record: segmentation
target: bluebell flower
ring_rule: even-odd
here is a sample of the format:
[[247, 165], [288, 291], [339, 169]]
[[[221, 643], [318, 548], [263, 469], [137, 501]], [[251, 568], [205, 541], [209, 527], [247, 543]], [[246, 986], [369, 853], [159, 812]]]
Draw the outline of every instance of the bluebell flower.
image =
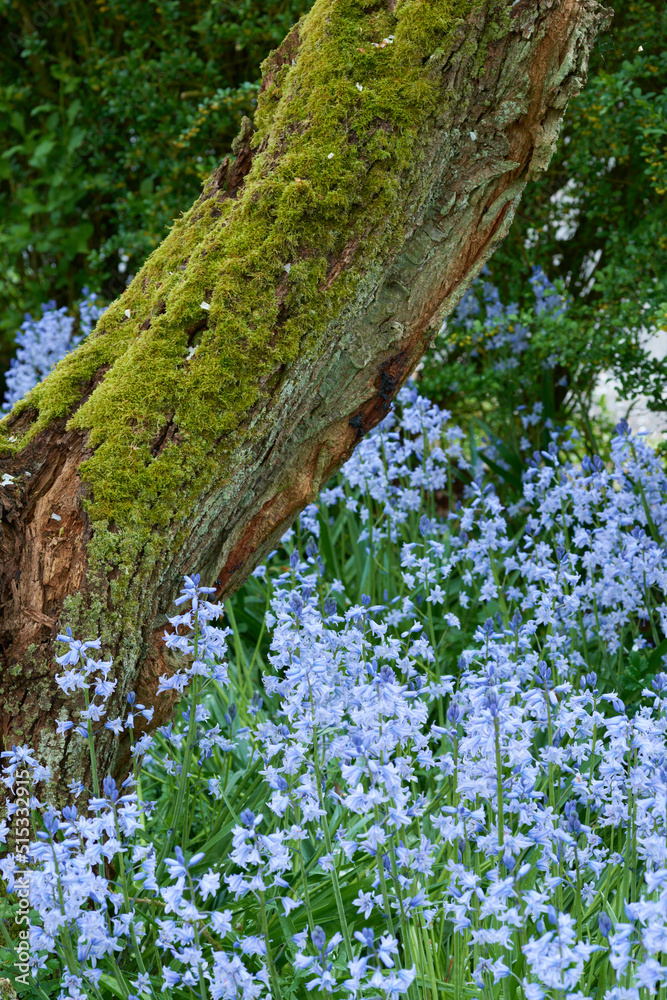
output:
[[75, 317], [67, 312], [67, 307], [56, 308], [54, 300], [42, 305], [42, 318], [35, 320], [30, 314], [26, 314], [16, 337], [17, 351], [5, 376], [7, 388], [2, 409], [7, 411], [31, 389], [46, 376], [55, 364], [89, 334], [103, 310], [97, 303], [97, 295], [83, 288], [84, 299], [78, 304], [79, 318], [79, 332], [75, 333]]

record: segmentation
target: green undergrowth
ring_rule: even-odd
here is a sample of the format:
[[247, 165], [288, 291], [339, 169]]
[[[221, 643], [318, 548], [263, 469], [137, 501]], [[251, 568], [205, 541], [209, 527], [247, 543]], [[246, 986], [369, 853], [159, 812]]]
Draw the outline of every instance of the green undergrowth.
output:
[[[135, 553], [152, 530], [186, 518], [203, 486], [224, 483], [226, 455], [240, 443], [236, 431], [252, 407], [274, 388], [270, 375], [302, 354], [315, 351], [327, 326], [351, 298], [366, 275], [376, 272], [401, 236], [407, 187], [419, 162], [421, 129], [443, 101], [439, 73], [432, 70], [455, 25], [476, 5], [477, 0], [399, 0], [393, 13], [363, 0], [318, 0], [299, 26], [300, 43], [296, 59], [277, 70], [271, 56], [263, 66], [275, 76], [256, 108], [253, 165], [239, 200], [199, 202], [179, 220], [124, 293], [102, 317], [95, 332], [20, 403], [8, 419], [30, 406], [38, 413], [26, 433], [13, 443], [7, 419], [0, 426], [0, 447], [4, 452], [20, 449], [54, 419], [69, 417], [68, 427], [88, 431], [93, 454], [81, 467], [82, 480], [91, 488], [87, 511], [92, 521], [131, 530]], [[356, 246], [352, 264], [325, 288], [328, 260], [348, 245]], [[176, 425], [177, 435], [155, 457], [150, 450], [158, 434], [170, 420]], [[110, 366], [102, 382], [78, 410], [82, 389], [102, 366]], [[197, 351], [188, 358], [188, 331]], [[482, 47], [475, 62], [483, 65]]]

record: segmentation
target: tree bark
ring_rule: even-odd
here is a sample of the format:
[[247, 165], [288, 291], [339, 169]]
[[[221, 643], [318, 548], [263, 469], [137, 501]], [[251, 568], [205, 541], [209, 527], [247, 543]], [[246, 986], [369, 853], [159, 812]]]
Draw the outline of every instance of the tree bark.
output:
[[[117, 709], [130, 689], [152, 704], [158, 676], [169, 669], [162, 640], [166, 618], [184, 574], [199, 571], [222, 600], [238, 588], [369, 429], [379, 421], [440, 327], [507, 232], [527, 180], [548, 165], [567, 101], [583, 87], [589, 49], [607, 13], [592, 0], [482, 0], [319, 0], [266, 62], [254, 125], [246, 120], [233, 152], [210, 177], [198, 202], [180, 220], [84, 343], [0, 423], [0, 470], [14, 479], [1, 490], [0, 722], [3, 747], [28, 743], [52, 769], [60, 784], [87, 774], [81, 745], [55, 737], [55, 722], [72, 712], [54, 684], [56, 637], [68, 624], [79, 638], [102, 637], [104, 657], [114, 656]], [[124, 752], [111, 737], [100, 747], [102, 773], [123, 767]], [[171, 706], [159, 700], [153, 726], [163, 721]]]

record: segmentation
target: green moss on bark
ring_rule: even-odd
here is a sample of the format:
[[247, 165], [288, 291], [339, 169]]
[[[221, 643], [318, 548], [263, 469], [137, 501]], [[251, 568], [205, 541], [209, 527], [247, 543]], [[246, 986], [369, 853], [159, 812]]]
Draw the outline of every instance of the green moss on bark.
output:
[[[202, 486], [224, 481], [226, 457], [238, 442], [238, 427], [267, 390], [261, 382], [305, 351], [314, 352], [323, 333], [369, 272], [378, 271], [403, 233], [403, 193], [420, 155], [420, 135], [430, 115], [442, 109], [442, 84], [430, 58], [445, 47], [453, 29], [480, 0], [398, 0], [393, 14], [369, 0], [318, 0], [299, 26], [300, 43], [295, 62], [282, 66], [260, 99], [255, 121], [254, 160], [240, 197], [221, 203], [214, 198], [197, 204], [176, 223], [164, 243], [153, 253], [125, 293], [102, 317], [95, 332], [14, 410], [32, 406], [38, 414], [19, 448], [55, 418], [69, 416], [80, 401], [81, 389], [103, 365], [110, 368], [90, 398], [71, 416], [67, 427], [87, 430], [93, 454], [81, 467], [81, 476], [92, 492], [86, 506], [97, 531], [88, 556], [99, 569], [132, 564], [153, 530], [183, 521]], [[346, 246], [355, 248], [352, 263], [326, 288], [327, 267]], [[170, 420], [177, 432], [155, 456], [150, 450], [157, 436]], [[188, 359], [188, 333], [205, 324], [195, 354]], [[119, 536], [108, 525], [123, 529]]]

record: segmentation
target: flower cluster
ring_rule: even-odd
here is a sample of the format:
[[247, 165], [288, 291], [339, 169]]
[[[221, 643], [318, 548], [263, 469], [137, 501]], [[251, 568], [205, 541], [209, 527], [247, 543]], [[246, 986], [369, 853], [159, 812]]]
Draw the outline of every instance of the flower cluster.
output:
[[[499, 355], [495, 365], [499, 371], [518, 367], [520, 362], [519, 356], [527, 350], [531, 334], [530, 326], [519, 319], [519, 306], [513, 302], [503, 305], [498, 288], [488, 280], [479, 279], [465, 295], [443, 327], [453, 338], [458, 338], [462, 330], [467, 331], [471, 339], [471, 358], [476, 356], [477, 345], [484, 345], [484, 349], [492, 353], [506, 346], [510, 350]], [[537, 317], [546, 312], [555, 319], [568, 309], [568, 302], [559, 294], [542, 269], [535, 266], [530, 281], [535, 300], [534, 312]], [[485, 267], [482, 274], [488, 278], [490, 271]]]
[[31, 389], [46, 376], [56, 363], [91, 332], [103, 310], [97, 303], [98, 296], [83, 288], [84, 297], [78, 305], [78, 325], [75, 333], [75, 317], [64, 307], [56, 308], [55, 301], [43, 304], [41, 318], [36, 320], [27, 313], [16, 336], [17, 351], [6, 374], [6, 392], [2, 409], [7, 411]]
[[[187, 579], [166, 645], [183, 659], [183, 669], [161, 679], [159, 690], [189, 696], [180, 717], [144, 740], [133, 774], [120, 786], [109, 776], [88, 800], [88, 816], [34, 802], [40, 825], [30, 849], [34, 980], [44, 980], [55, 956], [61, 971], [61, 1000], [104, 994], [110, 982], [122, 997], [306, 998], [476, 997], [493, 1000], [635, 1000], [667, 988], [667, 687], [666, 594], [667, 478], [653, 450], [619, 424], [607, 465], [596, 457], [575, 465], [557, 442], [532, 458], [518, 503], [508, 511], [465, 454], [462, 432], [448, 426], [448, 416], [408, 387], [400, 392], [397, 410], [363, 440], [339, 477], [299, 519], [300, 553], [292, 530], [252, 580], [242, 604], [228, 606], [231, 629], [212, 624], [224, 614], [195, 576]], [[61, 688], [86, 700], [75, 728], [87, 737], [94, 757], [97, 724], [114, 694], [110, 665], [89, 657], [100, 643], [63, 636]], [[266, 601], [267, 645], [260, 634], [251, 656], [244, 645], [254, 599]], [[45, 778], [29, 748], [10, 753], [4, 780], [10, 791], [17, 766], [32, 768], [35, 785]], [[0, 864], [9, 889], [19, 867], [10, 853]]]

